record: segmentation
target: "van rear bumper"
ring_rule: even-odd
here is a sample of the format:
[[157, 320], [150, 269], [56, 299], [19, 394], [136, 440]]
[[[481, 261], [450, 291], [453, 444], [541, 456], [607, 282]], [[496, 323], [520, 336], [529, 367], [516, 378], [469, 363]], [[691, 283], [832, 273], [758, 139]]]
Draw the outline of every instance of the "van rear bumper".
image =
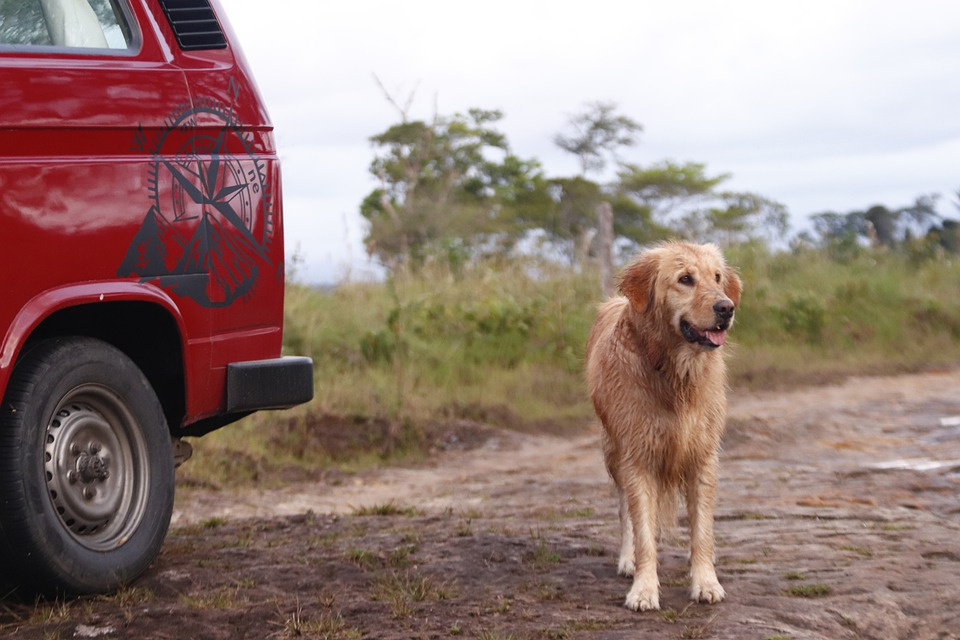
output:
[[313, 361], [306, 357], [288, 356], [273, 359], [231, 363], [227, 365], [226, 380], [226, 412], [231, 413], [249, 412], [266, 409], [284, 409], [310, 401], [313, 397]]

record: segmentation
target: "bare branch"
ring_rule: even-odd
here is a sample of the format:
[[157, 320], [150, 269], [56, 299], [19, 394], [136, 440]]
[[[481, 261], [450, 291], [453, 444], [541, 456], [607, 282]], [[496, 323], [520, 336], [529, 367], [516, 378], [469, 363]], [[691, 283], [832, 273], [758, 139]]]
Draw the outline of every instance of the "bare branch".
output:
[[374, 72], [373, 77], [385, 98], [397, 111], [401, 118], [401, 122], [406, 123], [408, 120], [408, 115], [414, 99], [417, 90], [419, 86], [419, 80], [410, 92], [403, 107], [401, 107], [397, 101], [386, 88], [378, 76]]

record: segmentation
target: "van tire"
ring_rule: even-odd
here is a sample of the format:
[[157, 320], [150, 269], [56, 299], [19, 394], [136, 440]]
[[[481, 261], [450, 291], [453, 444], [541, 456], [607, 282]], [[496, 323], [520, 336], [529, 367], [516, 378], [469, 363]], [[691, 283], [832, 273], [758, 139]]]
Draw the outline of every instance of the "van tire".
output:
[[172, 516], [175, 482], [171, 438], [161, 405], [150, 383], [132, 360], [108, 343], [88, 337], [65, 337], [42, 341], [26, 349], [14, 368], [0, 411], [0, 558], [19, 590], [48, 596], [98, 594], [114, 591], [142, 574], [157, 557]]

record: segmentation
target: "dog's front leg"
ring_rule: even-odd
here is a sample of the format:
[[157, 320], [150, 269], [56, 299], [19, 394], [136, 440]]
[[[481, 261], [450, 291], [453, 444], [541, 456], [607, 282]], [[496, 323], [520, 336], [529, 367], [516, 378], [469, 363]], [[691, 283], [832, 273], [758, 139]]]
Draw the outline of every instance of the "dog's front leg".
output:
[[618, 563], [618, 574], [622, 576], [632, 577], [635, 573], [635, 556], [634, 529], [625, 490], [618, 486], [619, 504], [619, 516], [621, 532], [621, 545]]
[[657, 525], [657, 502], [655, 485], [648, 479], [638, 477], [625, 489], [626, 501], [634, 535], [634, 560], [635, 568], [633, 584], [626, 597], [625, 606], [633, 611], [659, 610], [659, 582], [657, 572], [657, 549], [656, 545]]
[[690, 525], [691, 553], [691, 600], [709, 603], [716, 603], [724, 600], [725, 592], [717, 577], [714, 564], [714, 543], [713, 516], [717, 479], [718, 458], [714, 456], [689, 480], [687, 494], [687, 507]]

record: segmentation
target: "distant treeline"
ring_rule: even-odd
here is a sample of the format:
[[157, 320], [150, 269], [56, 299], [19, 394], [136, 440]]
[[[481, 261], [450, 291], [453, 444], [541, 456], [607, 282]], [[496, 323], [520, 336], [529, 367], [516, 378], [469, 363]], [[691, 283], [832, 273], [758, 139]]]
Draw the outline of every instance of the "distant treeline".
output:
[[[613, 209], [614, 251], [629, 255], [640, 247], [668, 237], [717, 242], [723, 246], [747, 243], [799, 249], [820, 248], [840, 257], [869, 246], [903, 249], [922, 256], [960, 253], [960, 224], [936, 212], [938, 194], [919, 195], [913, 204], [896, 208], [879, 205], [847, 213], [825, 212], [812, 216], [813, 230], [790, 236], [787, 207], [761, 194], [725, 189], [730, 174], [711, 174], [702, 162], [665, 160], [642, 166], [625, 161], [619, 154], [636, 143], [643, 126], [618, 112], [614, 103], [588, 103], [553, 140], [560, 148], [576, 156], [581, 171], [575, 176], [548, 177], [537, 158], [520, 158], [512, 152], [506, 136], [495, 128], [503, 115], [500, 111], [475, 109], [449, 116], [435, 115], [432, 121], [412, 120], [390, 95], [401, 121], [371, 138], [375, 153], [369, 169], [380, 183], [360, 204], [360, 212], [369, 223], [366, 244], [369, 254], [392, 271], [400, 267], [415, 270], [432, 260], [456, 267], [472, 260], [534, 253], [580, 264], [597, 253], [597, 209], [604, 202]], [[611, 163], [616, 167], [615, 177], [607, 183], [598, 178]]]

